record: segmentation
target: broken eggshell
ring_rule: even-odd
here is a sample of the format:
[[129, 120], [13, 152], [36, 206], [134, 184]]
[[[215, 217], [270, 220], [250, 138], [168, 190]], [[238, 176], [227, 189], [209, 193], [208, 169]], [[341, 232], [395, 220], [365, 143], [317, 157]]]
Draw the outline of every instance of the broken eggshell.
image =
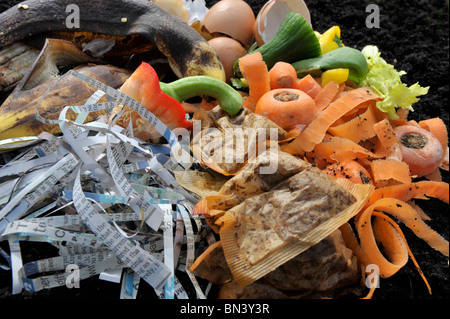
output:
[[228, 36], [238, 41], [247, 49], [254, 41], [253, 28], [255, 21], [255, 16], [253, 11], [249, 4], [242, 0], [221, 0], [212, 6], [208, 11], [202, 21], [202, 26], [207, 29], [208, 32], [212, 34], [216, 33]]
[[256, 18], [253, 29], [255, 39], [259, 47], [260, 46], [272, 39], [277, 32], [283, 20], [289, 12], [293, 11], [303, 16], [311, 26], [311, 16], [308, 8], [303, 0], [271, 0], [263, 5]]
[[226, 82], [231, 84], [230, 80], [234, 75], [233, 66], [236, 60], [247, 54], [247, 50], [236, 40], [229, 37], [216, 37], [208, 41], [217, 53], [222, 64], [224, 68], [226, 77]]

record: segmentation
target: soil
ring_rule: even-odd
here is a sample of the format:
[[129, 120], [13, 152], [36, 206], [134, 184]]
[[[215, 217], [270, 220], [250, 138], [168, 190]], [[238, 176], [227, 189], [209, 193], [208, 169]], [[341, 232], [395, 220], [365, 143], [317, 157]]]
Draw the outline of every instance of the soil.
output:
[[[338, 1], [326, 0], [305, 0], [311, 12], [313, 28], [321, 33], [333, 25], [340, 25], [342, 32], [341, 38], [345, 45], [361, 49], [368, 44], [377, 45], [385, 59], [399, 70], [407, 71], [402, 80], [409, 85], [419, 82], [422, 86], [430, 86], [429, 93], [413, 106], [415, 110], [409, 117], [418, 120], [435, 117], [441, 117], [448, 127], [449, 66], [449, 0], [379, 0], [375, 1], [347, 0]], [[383, 279], [373, 298], [383, 300], [414, 299], [435, 299], [444, 300], [449, 298], [449, 273], [448, 258], [435, 251], [407, 229], [403, 229], [411, 249], [432, 289], [431, 296], [414, 265], [411, 261], [391, 278]], [[100, 280], [96, 277], [81, 282], [81, 288], [77, 289], [57, 288], [32, 294], [27, 292], [11, 296], [11, 281], [9, 272], [0, 270], [0, 298], [15, 299], [70, 298], [97, 298], [118, 299], [120, 289], [119, 285]], [[449, 223], [448, 206], [436, 200], [416, 201], [431, 218], [428, 224], [448, 241], [449, 235]], [[53, 254], [44, 244], [26, 242], [21, 245], [24, 261], [29, 261], [47, 257], [45, 254]], [[380, 10], [379, 28], [369, 28], [366, 24], [366, 20], [373, 11], [367, 10], [368, 4], [376, 4]], [[143, 283], [139, 291], [138, 298], [155, 298], [152, 290]], [[265, 1], [253, 0], [248, 2], [257, 14]], [[14, 0], [0, 2], [0, 12], [20, 1]], [[448, 182], [448, 172], [442, 171], [444, 181]], [[206, 1], [209, 6], [218, 1]]]

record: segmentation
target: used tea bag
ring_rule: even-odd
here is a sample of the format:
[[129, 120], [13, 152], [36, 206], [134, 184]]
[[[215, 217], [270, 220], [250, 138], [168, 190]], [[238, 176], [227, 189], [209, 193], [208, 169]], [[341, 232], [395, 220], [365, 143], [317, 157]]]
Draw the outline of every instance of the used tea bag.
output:
[[226, 211], [216, 224], [220, 224], [220, 235], [226, 259], [236, 281], [240, 286], [244, 286], [260, 278], [322, 240], [358, 213], [365, 203], [373, 189], [372, 185], [355, 184], [343, 179], [336, 182], [314, 167], [309, 167], [281, 182], [271, 190], [248, 198], [239, 204]]
[[194, 114], [194, 132], [196, 128], [195, 123], [197, 119], [200, 123], [200, 131], [195, 135], [191, 146], [193, 154], [204, 165], [225, 176], [231, 176], [236, 174], [245, 166], [248, 161], [253, 159], [267, 148], [268, 143], [270, 148], [278, 148], [278, 142], [283, 141], [289, 138], [289, 134], [277, 125], [265, 117], [254, 113], [247, 109], [243, 109], [238, 115], [231, 117], [218, 106], [212, 110], [207, 112], [202, 110]]
[[[203, 214], [208, 223], [220, 236], [226, 261], [235, 281], [242, 287], [252, 283], [322, 240], [358, 213], [364, 205], [373, 190], [373, 186], [368, 184], [355, 184], [345, 179], [333, 180], [319, 169], [302, 160], [281, 151], [266, 151], [257, 157], [253, 163], [248, 163], [232, 178], [225, 182], [217, 194], [203, 198], [194, 208], [194, 214]], [[276, 161], [277, 169], [275, 174], [261, 174], [261, 168], [272, 161]]]

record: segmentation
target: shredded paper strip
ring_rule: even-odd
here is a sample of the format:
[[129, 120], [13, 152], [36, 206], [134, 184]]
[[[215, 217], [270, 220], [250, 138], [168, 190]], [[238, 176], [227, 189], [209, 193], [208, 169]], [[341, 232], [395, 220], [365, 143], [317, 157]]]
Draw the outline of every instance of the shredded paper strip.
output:
[[[98, 275], [121, 284], [120, 299], [136, 299], [141, 280], [150, 285], [158, 297], [167, 299], [206, 298], [206, 294], [189, 268], [194, 261], [197, 249], [204, 249], [211, 234], [206, 223], [197, 216], [191, 216], [192, 207], [201, 197], [179, 186], [172, 172], [188, 170], [193, 161], [189, 153], [179, 144], [177, 136], [153, 114], [135, 100], [115, 89], [75, 71], [71, 70], [63, 76], [72, 76], [93, 86], [98, 90], [82, 106], [64, 106], [58, 120], [50, 120], [39, 115], [38, 107], [57, 82], [40, 98], [35, 114], [37, 119], [46, 124], [60, 125], [62, 134], [58, 137], [43, 131], [38, 137], [26, 137], [0, 141], [4, 164], [0, 169], [0, 240], [9, 244], [9, 252], [0, 248], [1, 267], [12, 271], [12, 294], [18, 294], [24, 289], [34, 292], [60, 286], [79, 287], [84, 279]], [[130, 131], [114, 125], [126, 105], [156, 128], [169, 144], [151, 145], [134, 138]], [[44, 242], [57, 248], [59, 256], [23, 263], [21, 245], [23, 241]], [[119, 107], [123, 107], [108, 124], [101, 118], [94, 122], [83, 124], [89, 113], [104, 110], [108, 116]], [[176, 269], [187, 274], [195, 293], [190, 296], [177, 277]], [[68, 110], [76, 111], [76, 121], [68, 121], [65, 116]], [[108, 102], [98, 103], [106, 94]]]

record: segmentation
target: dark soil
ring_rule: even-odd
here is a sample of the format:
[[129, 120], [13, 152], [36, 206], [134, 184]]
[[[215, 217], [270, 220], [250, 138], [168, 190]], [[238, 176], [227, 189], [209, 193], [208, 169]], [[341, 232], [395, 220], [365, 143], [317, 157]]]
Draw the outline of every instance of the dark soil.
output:
[[[380, 0], [376, 1], [360, 0], [306, 0], [312, 16], [312, 24], [317, 31], [322, 32], [334, 25], [340, 25], [342, 32], [342, 40], [346, 45], [360, 49], [367, 44], [373, 44], [378, 46], [384, 58], [398, 69], [406, 71], [403, 81], [410, 85], [418, 82], [423, 86], [430, 86], [429, 93], [414, 105], [415, 112], [410, 115], [411, 119], [418, 120], [440, 116], [448, 126], [449, 62], [449, 0]], [[435, 251], [407, 229], [403, 229], [411, 249], [432, 288], [432, 296], [428, 291], [417, 270], [411, 261], [391, 278], [383, 279], [373, 299], [387, 300], [396, 299], [435, 299], [444, 300], [449, 298], [449, 273], [448, 258]], [[79, 289], [60, 288], [42, 291], [34, 294], [25, 292], [19, 295], [11, 296], [10, 273], [0, 269], [0, 298], [19, 299], [29, 298], [33, 299], [44, 298], [101, 298], [118, 299], [120, 289], [119, 285], [92, 278], [82, 282]], [[436, 200], [416, 201], [432, 219], [428, 224], [448, 241], [449, 235], [449, 223], [448, 206]], [[33, 243], [23, 243], [22, 248], [24, 262], [43, 258], [52, 253], [45, 244]], [[366, 19], [371, 12], [366, 12], [367, 5], [372, 3], [378, 5], [380, 14], [380, 28], [370, 28], [366, 27]], [[143, 283], [139, 291], [138, 298], [154, 298], [153, 291]], [[265, 2], [260, 0], [248, 1], [253, 8], [256, 14]], [[11, 0], [0, 2], [0, 12], [19, 1]], [[444, 181], [448, 182], [448, 172], [443, 172]], [[206, 1], [210, 5], [218, 1]]]

